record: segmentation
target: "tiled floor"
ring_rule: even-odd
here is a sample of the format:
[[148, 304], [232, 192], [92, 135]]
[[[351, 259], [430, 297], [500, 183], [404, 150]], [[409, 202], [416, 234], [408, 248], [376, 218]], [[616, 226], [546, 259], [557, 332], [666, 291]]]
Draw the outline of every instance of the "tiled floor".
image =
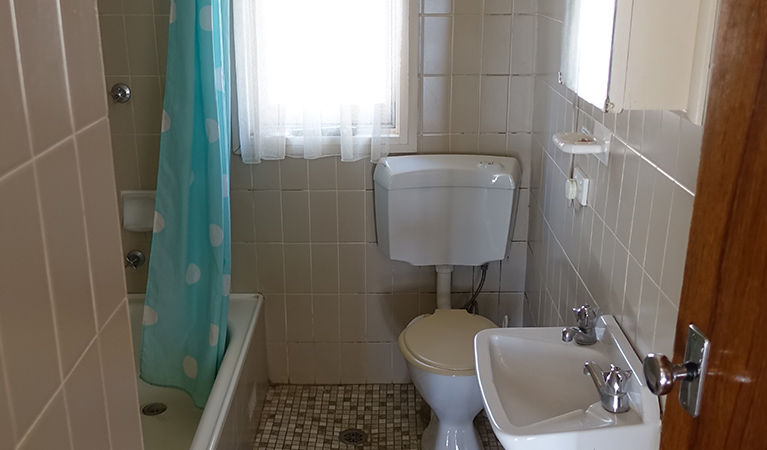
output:
[[[286, 385], [272, 386], [267, 394], [255, 443], [255, 450], [276, 450], [280, 449], [301, 450], [351, 449], [355, 447], [338, 442], [339, 432], [349, 428], [361, 428], [368, 436], [367, 442], [355, 449], [368, 450], [420, 450], [420, 437], [425, 424], [418, 413], [423, 401], [412, 384], [378, 384], [371, 385], [316, 386]], [[480, 414], [475, 422], [486, 450], [502, 450], [484, 415]]]

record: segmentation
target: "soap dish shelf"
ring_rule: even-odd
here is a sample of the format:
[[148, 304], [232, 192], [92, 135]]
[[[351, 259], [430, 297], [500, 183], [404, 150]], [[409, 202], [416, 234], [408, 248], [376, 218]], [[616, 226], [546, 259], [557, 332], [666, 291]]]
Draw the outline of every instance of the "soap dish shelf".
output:
[[598, 123], [595, 123], [594, 134], [586, 133], [585, 127], [583, 132], [569, 132], [557, 133], [553, 135], [553, 141], [560, 150], [566, 153], [573, 154], [594, 154], [602, 163], [607, 164], [607, 157], [609, 150], [611, 136], [611, 132], [605, 127]]
[[567, 132], [565, 133], [558, 133], [553, 136], [553, 140], [559, 149], [566, 153], [573, 154], [593, 154], [605, 152], [603, 145], [593, 136], [588, 134], [576, 132]]

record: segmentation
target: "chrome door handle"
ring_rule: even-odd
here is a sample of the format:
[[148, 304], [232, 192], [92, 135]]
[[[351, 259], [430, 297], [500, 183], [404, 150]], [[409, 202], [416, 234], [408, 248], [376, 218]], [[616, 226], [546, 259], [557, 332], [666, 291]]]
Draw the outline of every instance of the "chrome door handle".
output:
[[645, 359], [643, 365], [645, 379], [650, 390], [656, 396], [666, 395], [671, 392], [676, 381], [681, 380], [691, 381], [695, 379], [699, 376], [699, 367], [694, 363], [690, 362], [683, 364], [672, 364], [670, 360], [665, 355], [657, 353], [649, 353]]
[[694, 325], [690, 323], [683, 364], [673, 364], [665, 355], [658, 353], [649, 353], [645, 359], [643, 365], [645, 380], [650, 391], [657, 396], [665, 395], [671, 392], [676, 381], [680, 381], [680, 387], [679, 400], [682, 407], [693, 417], [697, 417], [700, 412], [700, 405], [704, 380], [705, 379], [710, 342], [706, 336]]

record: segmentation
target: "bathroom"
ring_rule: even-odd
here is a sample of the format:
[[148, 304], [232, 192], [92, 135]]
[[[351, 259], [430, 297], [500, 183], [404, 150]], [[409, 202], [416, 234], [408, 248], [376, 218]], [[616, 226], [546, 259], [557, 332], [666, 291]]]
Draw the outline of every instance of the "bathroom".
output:
[[[145, 293], [149, 263], [133, 269], [123, 267], [126, 252], [138, 249], [151, 261], [151, 232], [130, 232], [121, 227], [120, 191], [156, 190], [171, 2], [164, 0], [0, 0], [0, 56], [15, 63], [0, 67], [0, 129], [5, 141], [0, 157], [0, 203], [7, 211], [0, 216], [0, 253], [13, 256], [0, 259], [0, 449], [96, 448], [143, 449], [127, 295]], [[686, 259], [704, 130], [677, 111], [653, 109], [603, 113], [558, 83], [565, 5], [563, 0], [421, 0], [414, 18], [420, 32], [411, 54], [416, 55], [414, 151], [418, 154], [476, 154], [517, 158], [522, 168], [513, 236], [505, 259], [489, 263], [477, 311], [500, 327], [562, 327], [576, 324], [569, 310], [587, 302], [614, 316], [637, 354], [674, 354]], [[407, 408], [419, 401], [396, 338], [415, 316], [435, 311], [436, 297], [434, 269], [390, 260], [378, 250], [374, 214], [374, 164], [367, 158], [345, 163], [338, 157], [308, 159], [290, 158], [247, 165], [233, 153], [230, 170], [232, 293], [263, 293], [265, 363], [274, 401], [296, 391], [313, 398], [328, 398], [320, 386], [334, 386], [339, 399], [369, 396], [406, 399]], [[600, 122], [614, 134], [608, 166], [585, 154], [573, 159], [593, 182], [589, 207], [575, 208], [562, 193], [572, 162], [550, 144], [553, 133], [591, 127]], [[420, 412], [414, 411], [397, 423], [396, 443], [359, 423], [379, 448], [417, 448]], [[452, 306], [461, 307], [478, 287], [482, 270], [458, 265], [452, 274]], [[115, 103], [105, 95], [117, 82], [129, 85], [133, 95], [129, 103]], [[483, 440], [487, 448], [499, 448], [487, 423]], [[300, 448], [321, 448], [299, 439], [315, 439], [304, 433], [292, 443]], [[341, 448], [334, 434], [327, 448]], [[261, 420], [269, 420], [268, 399]], [[253, 448], [278, 448], [257, 442]]]

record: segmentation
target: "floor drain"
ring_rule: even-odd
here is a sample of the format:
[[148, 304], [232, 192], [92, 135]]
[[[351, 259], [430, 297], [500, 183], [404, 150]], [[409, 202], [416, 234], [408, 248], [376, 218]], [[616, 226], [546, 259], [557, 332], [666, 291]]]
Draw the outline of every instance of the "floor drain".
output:
[[163, 403], [153, 403], [147, 404], [141, 408], [142, 414], [149, 416], [155, 416], [161, 414], [167, 410], [167, 406]]
[[361, 430], [352, 428], [351, 429], [347, 429], [340, 432], [338, 437], [340, 442], [347, 445], [358, 446], [364, 444], [367, 439], [367, 434]]

